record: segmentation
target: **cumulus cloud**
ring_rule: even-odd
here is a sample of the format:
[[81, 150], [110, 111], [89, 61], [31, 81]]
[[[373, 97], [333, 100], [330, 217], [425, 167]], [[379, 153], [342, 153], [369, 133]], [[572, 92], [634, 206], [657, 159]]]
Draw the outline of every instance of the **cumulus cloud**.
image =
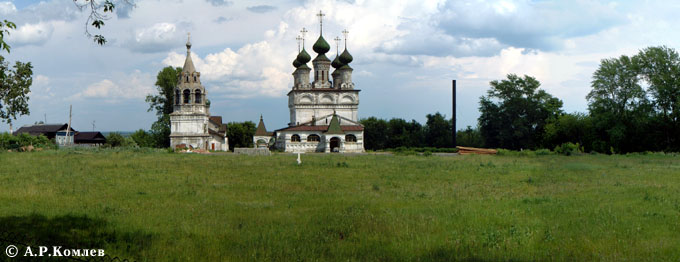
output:
[[[235, 51], [229, 48], [217, 53], [209, 54], [202, 58], [192, 53], [192, 59], [197, 70], [201, 72], [202, 81], [212, 92], [229, 97], [250, 97], [259, 95], [282, 96], [289, 89], [292, 82], [291, 67], [281, 63], [276, 48], [263, 41], [252, 44], [248, 44]], [[186, 55], [172, 52], [163, 60], [163, 64], [171, 66], [183, 66]]]
[[5, 15], [16, 13], [17, 10], [15, 6], [12, 2], [0, 2], [0, 14]]
[[231, 21], [234, 19], [229, 17], [229, 18], [222, 16], [220, 16], [214, 20], [214, 22], [219, 24], [222, 23], [229, 22], [227, 21]]
[[154, 82], [152, 76], [149, 74], [137, 70], [132, 73], [127, 75], [121, 74], [117, 74], [113, 80], [109, 79], [104, 79], [89, 85], [82, 91], [70, 97], [71, 99], [94, 98], [103, 98], [108, 102], [113, 102], [113, 103], [128, 99], [141, 99], [145, 98], [147, 94], [151, 94], [155, 91], [153, 87]]
[[17, 27], [17, 29], [11, 32], [11, 38], [9, 38], [9, 42], [18, 46], [31, 45], [41, 45], [48, 41], [52, 35], [55, 26], [51, 23], [41, 22], [36, 24], [25, 24]]
[[255, 6], [252, 6], [245, 8], [249, 11], [256, 13], [265, 13], [273, 11], [277, 9], [275, 6], [267, 5], [259, 5]]
[[163, 52], [176, 47], [177, 43], [180, 43], [184, 37], [184, 34], [178, 30], [178, 26], [172, 23], [157, 23], [152, 26], [136, 30], [134, 34], [134, 38], [129, 41], [129, 47], [132, 51], [144, 53], [148, 53]]
[[493, 38], [503, 45], [524, 48], [536, 49], [550, 51], [562, 48], [564, 38], [590, 35], [625, 22], [625, 17], [617, 12], [615, 5], [593, 1], [542, 1], [520, 0], [474, 1], [468, 2], [449, 0], [441, 8], [438, 13], [432, 19], [434, 24], [449, 35], [455, 37], [463, 37], [475, 39]]

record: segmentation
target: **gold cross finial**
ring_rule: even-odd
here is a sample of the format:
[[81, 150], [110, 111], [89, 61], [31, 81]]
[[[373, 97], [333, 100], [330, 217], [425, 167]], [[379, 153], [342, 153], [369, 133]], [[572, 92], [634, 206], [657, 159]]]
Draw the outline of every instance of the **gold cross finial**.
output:
[[301, 52], [300, 48], [301, 46], [301, 42], [303, 38], [301, 36], [297, 36], [296, 38], [298, 46], [298, 52]]
[[339, 43], [341, 40], [340, 38], [336, 36], [336, 38], [334, 39], [336, 43], [336, 51], [338, 55], [339, 53]]
[[317, 15], [319, 17], [320, 25], [320, 33], [322, 34], [323, 21], [323, 17], [326, 15], [321, 12], [321, 9]]
[[343, 33], [345, 40], [344, 38], [345, 42], [345, 50], [347, 47], [347, 38], [349, 31], [348, 33], [347, 29], [346, 29], [341, 32]]
[[302, 46], [304, 50], [304, 44], [306, 33], [309, 31], [305, 30], [307, 29], [303, 27], [301, 31], [300, 31], [302, 35]]

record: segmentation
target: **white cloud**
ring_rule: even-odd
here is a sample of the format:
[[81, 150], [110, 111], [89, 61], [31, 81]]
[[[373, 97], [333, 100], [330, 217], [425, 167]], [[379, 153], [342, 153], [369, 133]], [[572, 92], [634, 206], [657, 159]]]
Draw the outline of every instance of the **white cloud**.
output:
[[[283, 96], [288, 90], [292, 84], [292, 71], [293, 67], [284, 62], [284, 58], [293, 57], [295, 53], [281, 54], [279, 49], [264, 41], [253, 44], [247, 44], [235, 52], [229, 48], [217, 53], [209, 54], [202, 58], [192, 53], [192, 59], [197, 70], [201, 72], [201, 77], [204, 85], [214, 93], [228, 97], [250, 97], [259, 95], [276, 96]], [[172, 52], [162, 61], [165, 65], [181, 67], [184, 63], [186, 55]], [[279, 30], [285, 30], [286, 26], [281, 26]]]
[[136, 30], [134, 34], [134, 38], [129, 41], [130, 47], [133, 51], [145, 53], [162, 52], [169, 50], [177, 46], [175, 44], [181, 42], [184, 34], [184, 32], [180, 32], [175, 24], [171, 23], [167, 23], [157, 23], [148, 27]]
[[3, 15], [7, 15], [11, 14], [16, 13], [17, 10], [15, 6], [12, 2], [0, 2], [0, 14]]
[[112, 103], [120, 102], [121, 100], [132, 99], [141, 99], [145, 98], [147, 94], [151, 94], [156, 91], [153, 87], [153, 79], [151, 75], [147, 73], [143, 73], [137, 70], [132, 73], [127, 75], [121, 74], [117, 74], [118, 77], [113, 80], [106, 79], [90, 84], [82, 91], [70, 97], [70, 99], [95, 98], [100, 98], [107, 102]]
[[9, 42], [19, 46], [28, 45], [41, 45], [48, 41], [52, 35], [54, 28], [54, 24], [45, 22], [41, 22], [36, 24], [26, 24], [18, 26], [16, 30], [12, 30], [10, 35]]

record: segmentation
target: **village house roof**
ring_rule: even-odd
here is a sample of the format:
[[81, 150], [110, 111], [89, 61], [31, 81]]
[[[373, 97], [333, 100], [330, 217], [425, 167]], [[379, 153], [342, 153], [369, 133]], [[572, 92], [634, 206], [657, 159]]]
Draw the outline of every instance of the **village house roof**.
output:
[[[14, 132], [13, 135], [19, 135], [25, 133], [34, 136], [44, 135], [49, 138], [54, 138], [57, 132], [61, 130], [66, 130], [68, 126], [67, 124], [38, 124], [34, 125], [27, 125], [23, 126]], [[76, 132], [72, 127], [69, 131]]]
[[77, 132], [74, 137], [74, 143], [79, 144], [102, 144], [106, 143], [106, 139], [104, 135], [100, 132], [95, 131], [93, 132]]
[[222, 117], [220, 116], [210, 116], [209, 119], [210, 121], [219, 126], [223, 125], [222, 124]]

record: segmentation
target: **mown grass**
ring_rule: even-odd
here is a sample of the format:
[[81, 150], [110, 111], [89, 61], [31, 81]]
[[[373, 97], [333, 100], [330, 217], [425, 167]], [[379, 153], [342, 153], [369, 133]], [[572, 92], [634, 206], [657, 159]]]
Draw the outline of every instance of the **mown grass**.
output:
[[303, 165], [297, 166], [295, 154], [257, 157], [227, 154], [199, 155], [138, 151], [47, 151], [34, 153], [0, 153], [0, 227], [28, 235], [37, 241], [68, 245], [94, 245], [112, 255], [142, 261], [337, 261], [633, 261], [680, 261], [680, 157], [670, 155], [637, 155], [623, 156], [587, 155], [566, 157], [550, 155], [528, 156], [419, 156], [302, 154]]

